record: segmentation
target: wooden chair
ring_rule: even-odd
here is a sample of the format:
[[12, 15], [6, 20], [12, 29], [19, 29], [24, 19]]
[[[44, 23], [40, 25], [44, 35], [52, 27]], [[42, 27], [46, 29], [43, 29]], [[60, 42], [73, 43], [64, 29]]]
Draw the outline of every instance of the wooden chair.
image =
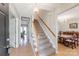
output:
[[59, 39], [58, 42], [62, 44], [64, 43], [64, 38], [60, 36], [64, 35], [63, 31], [59, 31], [58, 36], [59, 34], [58, 39]]
[[77, 47], [79, 44], [79, 33], [77, 31]]
[[78, 47], [78, 35], [77, 34], [73, 34], [73, 41], [74, 39], [76, 44]]
[[63, 37], [59, 37], [58, 40], [59, 43], [63, 44], [64, 40], [64, 38]]
[[66, 38], [64, 41], [64, 45], [70, 47], [70, 45], [72, 49], [75, 48], [76, 48], [76, 41], [72, 38]]

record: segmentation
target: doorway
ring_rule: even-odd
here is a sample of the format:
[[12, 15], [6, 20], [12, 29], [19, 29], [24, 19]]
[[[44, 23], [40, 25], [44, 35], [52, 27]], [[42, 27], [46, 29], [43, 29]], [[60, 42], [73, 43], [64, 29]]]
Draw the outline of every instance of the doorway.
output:
[[6, 24], [6, 15], [2, 12], [0, 10], [0, 56], [3, 56], [8, 55], [7, 43], [6, 38], [6, 27], [7, 29]]
[[29, 24], [30, 18], [26, 17], [21, 17], [21, 24], [20, 31], [21, 35], [20, 46], [24, 46], [28, 45], [29, 41]]

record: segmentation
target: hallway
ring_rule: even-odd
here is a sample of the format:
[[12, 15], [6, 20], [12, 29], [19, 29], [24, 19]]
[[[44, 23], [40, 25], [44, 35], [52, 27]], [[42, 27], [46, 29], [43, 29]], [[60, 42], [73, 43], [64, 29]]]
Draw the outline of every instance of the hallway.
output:
[[27, 46], [16, 48], [10, 48], [10, 56], [34, 56], [31, 45], [30, 44]]

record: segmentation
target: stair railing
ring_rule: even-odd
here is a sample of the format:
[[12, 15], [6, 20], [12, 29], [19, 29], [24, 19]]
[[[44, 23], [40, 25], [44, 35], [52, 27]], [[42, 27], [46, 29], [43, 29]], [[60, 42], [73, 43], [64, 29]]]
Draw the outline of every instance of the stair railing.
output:
[[51, 40], [54, 39], [56, 39], [56, 35], [54, 33], [50, 28], [42, 19], [38, 14], [38, 16], [39, 20], [37, 20], [42, 28], [46, 35], [50, 41], [50, 42], [52, 45], [52, 47], [56, 49], [57, 45], [56, 47], [56, 43], [55, 40]]

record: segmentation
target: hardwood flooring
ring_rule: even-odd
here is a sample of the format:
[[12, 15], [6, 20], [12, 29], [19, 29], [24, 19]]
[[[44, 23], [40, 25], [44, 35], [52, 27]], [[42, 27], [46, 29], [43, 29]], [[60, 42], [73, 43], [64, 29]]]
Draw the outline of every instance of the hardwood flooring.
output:
[[10, 48], [10, 56], [34, 56], [31, 45], [29, 44], [28, 46], [16, 48]]
[[74, 49], [67, 47], [62, 44], [59, 43], [58, 46], [58, 54], [56, 55], [61, 56], [79, 56], [79, 45], [78, 47]]

